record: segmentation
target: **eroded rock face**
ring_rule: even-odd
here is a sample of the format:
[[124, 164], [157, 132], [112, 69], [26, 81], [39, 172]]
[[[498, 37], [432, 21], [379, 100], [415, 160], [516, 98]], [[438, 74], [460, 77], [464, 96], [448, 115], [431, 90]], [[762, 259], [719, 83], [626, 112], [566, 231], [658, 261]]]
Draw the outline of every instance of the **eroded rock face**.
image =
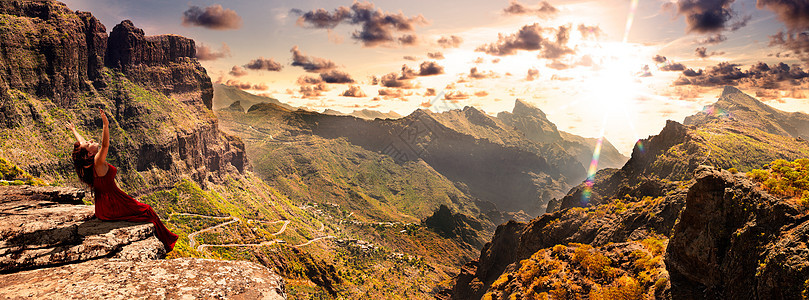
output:
[[156, 237], [152, 223], [103, 222], [94, 217], [94, 206], [81, 204], [85, 194], [83, 190], [60, 187], [5, 186], [0, 188], [0, 272], [0, 298], [7, 299], [23, 298], [46, 299], [94, 299], [179, 298], [190, 297], [196, 299], [226, 298], [241, 299], [285, 299], [285, 285], [282, 278], [269, 269], [258, 264], [244, 261], [221, 261], [189, 258], [162, 260], [166, 254], [163, 245]]
[[114, 259], [93, 261], [45, 269], [26, 271], [12, 274], [0, 275], [0, 282], [4, 283], [0, 290], [0, 298], [32, 297], [36, 299], [143, 299], [147, 298], [170, 299], [286, 299], [283, 279], [261, 265], [244, 261], [222, 261], [203, 259], [181, 258], [169, 260], [155, 260], [136, 262]]
[[809, 234], [809, 214], [788, 201], [773, 197], [757, 188], [753, 182], [745, 177], [706, 166], [698, 171], [696, 183], [689, 191], [685, 207], [671, 237], [666, 256], [666, 263], [672, 276], [672, 295], [676, 298], [741, 299], [795, 299], [801, 294], [809, 277], [809, 249], [806, 244]]

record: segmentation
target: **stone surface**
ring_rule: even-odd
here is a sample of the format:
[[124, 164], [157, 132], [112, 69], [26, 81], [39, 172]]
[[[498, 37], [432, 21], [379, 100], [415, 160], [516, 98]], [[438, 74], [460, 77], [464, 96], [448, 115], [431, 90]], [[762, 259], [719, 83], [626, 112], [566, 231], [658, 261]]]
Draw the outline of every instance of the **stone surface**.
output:
[[165, 256], [165, 249], [154, 235], [154, 226], [150, 223], [114, 222], [102, 222], [94, 217], [94, 206], [80, 204], [85, 192], [81, 190], [69, 188], [18, 186], [0, 187], [0, 237], [0, 272], [12, 272], [17, 270], [41, 267], [115, 256], [135, 260], [159, 259]]
[[0, 275], [0, 281], [4, 283], [0, 289], [0, 298], [13, 299], [162, 299], [286, 299], [285, 286], [282, 278], [261, 265], [244, 261], [221, 261], [204, 259], [183, 258], [168, 260], [156, 260], [136, 262], [115, 259], [91, 261], [52, 268], [26, 271], [10, 274]]

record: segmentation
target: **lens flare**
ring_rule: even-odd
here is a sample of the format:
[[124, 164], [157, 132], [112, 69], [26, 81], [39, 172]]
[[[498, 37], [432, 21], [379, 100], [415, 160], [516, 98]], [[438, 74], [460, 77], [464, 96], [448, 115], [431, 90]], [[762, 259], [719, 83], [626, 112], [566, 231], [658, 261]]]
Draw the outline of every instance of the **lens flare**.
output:
[[623, 38], [623, 42], [626, 43], [628, 39], [629, 33], [631, 29], [634, 19], [638, 5], [639, 0], [632, 0], [630, 4], [630, 7], [625, 28], [625, 30]]

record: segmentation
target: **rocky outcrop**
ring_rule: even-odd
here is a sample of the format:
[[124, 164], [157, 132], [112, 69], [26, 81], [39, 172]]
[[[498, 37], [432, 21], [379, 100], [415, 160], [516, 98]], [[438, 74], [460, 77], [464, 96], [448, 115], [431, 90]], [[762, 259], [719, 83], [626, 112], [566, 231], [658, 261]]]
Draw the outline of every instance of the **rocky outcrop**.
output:
[[265, 267], [254, 263], [243, 261], [222, 261], [188, 258], [180, 258], [169, 260], [155, 260], [136, 262], [117, 259], [101, 260], [50, 268], [0, 275], [0, 280], [4, 283], [0, 290], [0, 297], [8, 299], [22, 298], [49, 299], [186, 299], [286, 299], [283, 279]]
[[672, 295], [677, 298], [728, 299], [797, 299], [806, 288], [805, 284], [809, 277], [809, 249], [806, 244], [809, 234], [809, 212], [785, 199], [778, 199], [757, 188], [756, 184], [741, 174], [736, 174], [708, 167], [699, 169], [694, 186], [689, 190], [685, 207], [671, 237], [666, 256], [666, 263], [672, 276]]
[[[0, 72], [0, 97], [8, 99], [10, 89], [50, 99], [59, 106], [73, 106], [82, 92], [90, 89], [90, 84], [99, 80], [106, 48], [107, 36], [105, 27], [89, 13], [71, 11], [62, 3], [54, 1], [1, 1], [0, 6]], [[20, 122], [4, 104], [0, 104], [0, 122], [10, 127]]]
[[483, 224], [479, 221], [460, 213], [453, 213], [448, 206], [442, 204], [432, 215], [424, 219], [422, 223], [428, 227], [433, 229], [440, 233], [443, 237], [455, 238], [459, 239], [473, 246], [477, 249], [484, 246], [478, 233], [483, 230]]
[[195, 59], [196, 50], [194, 40], [176, 35], [145, 36], [143, 30], [138, 28], [129, 20], [125, 20], [113, 28], [108, 38], [105, 65], [111, 68], [119, 69], [132, 81], [141, 85], [155, 89], [167, 95], [173, 95], [181, 97], [183, 101], [201, 101], [207, 109], [212, 109], [213, 85], [207, 73]]
[[285, 299], [284, 281], [266, 267], [254, 263], [238, 261], [219, 261], [187, 258], [162, 261], [166, 254], [164, 247], [154, 234], [154, 227], [151, 223], [103, 222], [94, 217], [94, 206], [82, 204], [85, 194], [83, 190], [59, 187], [5, 186], [0, 188], [0, 248], [0, 282], [4, 283], [0, 289], [0, 298], [13, 299], [23, 297], [45, 298], [122, 299], [157, 297], [178, 298], [185, 295], [200, 298]]

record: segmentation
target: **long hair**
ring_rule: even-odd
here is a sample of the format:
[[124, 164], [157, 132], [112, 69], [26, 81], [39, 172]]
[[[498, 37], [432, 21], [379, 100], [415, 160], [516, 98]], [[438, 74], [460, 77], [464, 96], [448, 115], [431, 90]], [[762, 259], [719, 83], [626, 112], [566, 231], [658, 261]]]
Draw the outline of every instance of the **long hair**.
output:
[[94, 158], [88, 155], [89, 153], [87, 149], [82, 147], [79, 142], [74, 142], [74, 148], [72, 154], [72, 158], [75, 170], [80, 180], [91, 187], [93, 187], [94, 179], [94, 175], [93, 170], [89, 169], [94, 165]]

